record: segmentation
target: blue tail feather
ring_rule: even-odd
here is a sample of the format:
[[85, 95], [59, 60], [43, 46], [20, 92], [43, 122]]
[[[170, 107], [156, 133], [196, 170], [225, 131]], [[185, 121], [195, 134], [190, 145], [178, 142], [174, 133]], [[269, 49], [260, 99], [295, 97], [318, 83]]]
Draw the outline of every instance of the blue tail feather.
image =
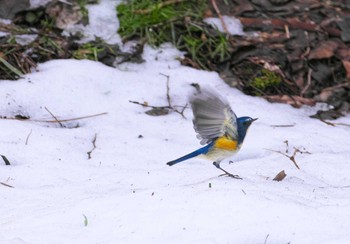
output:
[[199, 149], [184, 156], [177, 159], [173, 160], [169, 162], [167, 162], [167, 165], [171, 166], [175, 164], [179, 163], [186, 160], [197, 156], [201, 154], [206, 154], [209, 150], [212, 145], [212, 143], [209, 144]]

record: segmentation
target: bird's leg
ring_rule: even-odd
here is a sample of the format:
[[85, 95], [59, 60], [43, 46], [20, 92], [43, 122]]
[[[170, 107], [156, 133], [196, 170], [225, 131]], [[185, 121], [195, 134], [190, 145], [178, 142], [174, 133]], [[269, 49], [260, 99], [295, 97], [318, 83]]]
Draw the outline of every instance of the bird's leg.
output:
[[213, 165], [217, 168], [223, 171], [224, 172], [226, 173], [219, 176], [224, 176], [224, 175], [237, 179], [243, 179], [237, 175], [234, 175], [232, 174], [220, 167], [220, 163], [214, 162], [213, 161]]

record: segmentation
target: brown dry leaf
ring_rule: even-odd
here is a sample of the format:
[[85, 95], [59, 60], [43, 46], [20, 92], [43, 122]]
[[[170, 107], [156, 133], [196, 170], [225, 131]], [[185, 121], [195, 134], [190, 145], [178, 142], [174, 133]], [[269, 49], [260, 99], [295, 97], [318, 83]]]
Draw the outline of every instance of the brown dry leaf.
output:
[[346, 75], [347, 79], [350, 79], [350, 61], [344, 60], [342, 60], [343, 65], [346, 71]]
[[302, 106], [303, 105], [314, 106], [316, 103], [314, 99], [305, 98], [298, 96], [279, 95], [274, 95], [270, 96], [265, 96], [266, 99], [270, 102], [275, 102], [289, 104], [293, 106], [298, 108]]
[[339, 45], [337, 42], [333, 41], [326, 41], [322, 43], [321, 44], [321, 45], [312, 50], [311, 51], [308, 58], [311, 59], [322, 59], [329, 58], [333, 56], [334, 56], [335, 52], [337, 49]]
[[279, 181], [278, 182], [283, 180], [287, 175], [286, 175], [284, 170], [283, 170], [277, 174], [273, 180], [275, 181]]

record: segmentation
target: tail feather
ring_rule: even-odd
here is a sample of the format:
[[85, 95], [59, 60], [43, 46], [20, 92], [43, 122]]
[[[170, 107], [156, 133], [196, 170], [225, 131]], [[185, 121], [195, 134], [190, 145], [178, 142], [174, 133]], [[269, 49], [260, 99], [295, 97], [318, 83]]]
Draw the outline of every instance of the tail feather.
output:
[[211, 144], [207, 145], [206, 146], [199, 149], [184, 156], [177, 159], [173, 160], [169, 162], [167, 162], [167, 165], [171, 166], [186, 160], [197, 156], [201, 154], [203, 154], [207, 153], [211, 145]]

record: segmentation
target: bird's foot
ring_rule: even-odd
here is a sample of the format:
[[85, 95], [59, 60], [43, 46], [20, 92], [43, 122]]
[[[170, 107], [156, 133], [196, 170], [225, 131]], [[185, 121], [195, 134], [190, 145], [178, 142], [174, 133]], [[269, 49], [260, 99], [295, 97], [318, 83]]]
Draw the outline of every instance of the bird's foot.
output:
[[216, 162], [213, 162], [213, 165], [217, 168], [224, 172], [224, 174], [219, 175], [219, 177], [223, 176], [227, 176], [235, 179], [243, 179], [238, 175], [234, 175], [232, 174], [220, 167], [220, 164]]
[[236, 179], [242, 179], [240, 180], [244, 179], [242, 178], [238, 175], [234, 175], [230, 173], [226, 172], [226, 173], [219, 175], [219, 177], [225, 176], [230, 177]]

